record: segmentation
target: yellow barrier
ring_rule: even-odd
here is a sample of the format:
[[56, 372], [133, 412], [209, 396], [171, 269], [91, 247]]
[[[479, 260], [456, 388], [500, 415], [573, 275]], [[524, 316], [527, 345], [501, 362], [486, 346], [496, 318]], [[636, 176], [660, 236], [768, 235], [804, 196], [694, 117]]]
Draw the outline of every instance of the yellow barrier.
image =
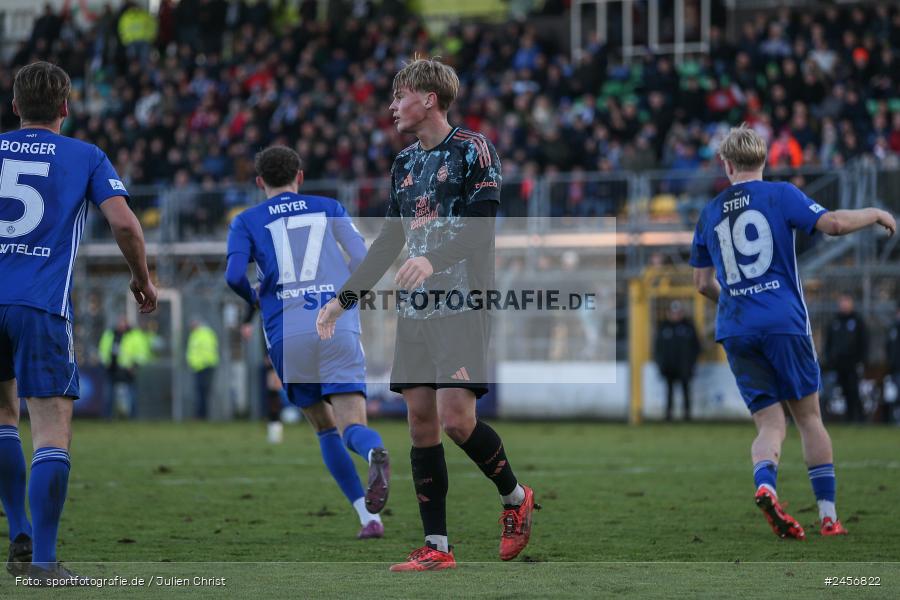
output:
[[[629, 424], [641, 424], [642, 418], [643, 388], [643, 366], [652, 359], [651, 319], [656, 318], [651, 312], [653, 302], [657, 300], [680, 300], [691, 303], [693, 319], [702, 343], [708, 338], [705, 334], [714, 325], [715, 305], [696, 291], [692, 279], [692, 269], [675, 267], [651, 267], [646, 268], [640, 276], [628, 281], [629, 323], [628, 327], [630, 379], [630, 399]], [[725, 361], [724, 352], [718, 344], [710, 355], [714, 360]]]

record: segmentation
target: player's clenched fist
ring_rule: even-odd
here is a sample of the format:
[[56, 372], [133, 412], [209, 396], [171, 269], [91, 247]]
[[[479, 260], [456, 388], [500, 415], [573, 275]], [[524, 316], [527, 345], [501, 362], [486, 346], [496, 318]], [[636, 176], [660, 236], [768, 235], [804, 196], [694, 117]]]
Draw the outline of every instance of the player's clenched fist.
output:
[[883, 210], [879, 210], [878, 215], [877, 221], [879, 225], [883, 226], [889, 233], [889, 235], [893, 235], [896, 231], [896, 223], [895, 219], [892, 214], [888, 212]]
[[152, 313], [157, 307], [158, 297], [158, 293], [152, 282], [148, 280], [144, 282], [132, 278], [129, 286], [133, 294], [135, 299], [140, 306], [140, 313]]
[[330, 339], [333, 335], [335, 330], [336, 321], [344, 311], [337, 299], [333, 298], [321, 308], [318, 314], [316, 322], [316, 329], [320, 338], [324, 340]]
[[394, 282], [404, 289], [413, 290], [421, 286], [424, 281], [433, 274], [434, 270], [427, 258], [423, 257], [409, 258], [398, 271]]

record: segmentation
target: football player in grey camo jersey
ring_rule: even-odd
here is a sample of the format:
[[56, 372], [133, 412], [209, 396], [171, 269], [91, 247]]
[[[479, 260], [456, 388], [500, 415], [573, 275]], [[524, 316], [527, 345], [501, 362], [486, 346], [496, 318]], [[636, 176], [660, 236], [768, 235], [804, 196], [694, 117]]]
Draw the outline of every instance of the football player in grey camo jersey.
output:
[[321, 309], [317, 325], [321, 337], [329, 339], [340, 314], [366, 296], [406, 245], [409, 257], [394, 278], [407, 300], [401, 303], [390, 389], [402, 393], [407, 406], [412, 445], [411, 456], [413, 479], [425, 535], [425, 545], [413, 551], [405, 562], [392, 566], [391, 571], [418, 571], [453, 568], [456, 563], [447, 537], [446, 504], [448, 477], [441, 436], [441, 429], [472, 459], [497, 488], [502, 501], [500, 559], [513, 560], [528, 544], [535, 502], [532, 489], [517, 482], [497, 431], [476, 417], [476, 399], [487, 392], [487, 353], [489, 325], [487, 311], [469, 302], [451, 301], [470, 297], [470, 292], [487, 290], [493, 283], [494, 222], [500, 199], [501, 165], [493, 145], [481, 134], [449, 125], [446, 113], [460, 88], [455, 70], [434, 59], [414, 59], [394, 77], [391, 110], [398, 132], [416, 135], [417, 141], [399, 154], [392, 165], [391, 199], [383, 229], [363, 261], [334, 299]]

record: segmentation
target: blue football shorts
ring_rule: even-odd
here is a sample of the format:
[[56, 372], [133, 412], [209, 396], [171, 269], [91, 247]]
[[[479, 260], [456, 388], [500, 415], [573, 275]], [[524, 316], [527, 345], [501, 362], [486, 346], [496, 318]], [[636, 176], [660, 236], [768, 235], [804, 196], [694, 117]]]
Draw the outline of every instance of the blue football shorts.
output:
[[289, 401], [302, 408], [311, 406], [336, 394], [360, 393], [366, 395], [366, 371], [365, 358], [358, 332], [337, 330], [330, 340], [322, 340], [314, 333], [291, 336], [272, 345], [269, 351], [270, 358], [285, 387]]
[[16, 378], [18, 397], [53, 397], [58, 396], [79, 397], [79, 375], [75, 358], [72, 325], [66, 318], [37, 308], [19, 305], [1, 305], [0, 310], [0, 382]]
[[820, 390], [821, 376], [812, 337], [808, 335], [768, 334], [730, 337], [721, 340], [741, 394], [751, 414], [778, 402], [800, 399]]

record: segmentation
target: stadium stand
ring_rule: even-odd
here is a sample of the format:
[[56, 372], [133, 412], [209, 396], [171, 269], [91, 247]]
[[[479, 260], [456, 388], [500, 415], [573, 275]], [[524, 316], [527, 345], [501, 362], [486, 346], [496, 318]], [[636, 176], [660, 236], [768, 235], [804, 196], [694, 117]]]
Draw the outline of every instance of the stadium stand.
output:
[[[31, 35], [0, 70], [0, 126], [6, 130], [17, 125], [8, 105], [15, 68], [38, 58], [58, 62], [73, 75], [76, 91], [66, 133], [92, 140], [107, 151], [129, 184], [158, 184], [192, 189], [201, 200], [192, 203], [198, 217], [229, 207], [240, 199], [207, 190], [251, 180], [253, 153], [269, 143], [285, 143], [299, 150], [311, 178], [328, 179], [379, 177], [388, 172], [392, 158], [406, 143], [391, 125], [387, 109], [391, 73], [413, 53], [442, 56], [460, 71], [465, 89], [452, 120], [490, 135], [504, 161], [505, 175], [570, 171], [668, 170], [674, 174], [663, 192], [679, 194], [686, 174], [714, 168], [714, 149], [723, 124], [747, 121], [771, 143], [771, 166], [838, 168], [864, 155], [890, 167], [900, 163], [900, 92], [897, 63], [900, 44], [900, 8], [884, 4], [773, 11], [744, 22], [733, 40], [715, 25], [711, 31], [711, 52], [676, 63], [668, 56], [652, 56], [624, 65], [607, 46], [593, 43], [576, 64], [560, 41], [541, 34], [532, 22], [454, 24], [432, 34], [420, 16], [408, 13], [401, 2], [369, 3], [347, 20], [316, 19], [316, 2], [284, 3], [277, 10], [264, 3], [165, 0], [145, 32], [132, 24], [137, 8], [107, 9], [82, 30], [69, 12], [42, 14]], [[594, 194], [595, 205], [588, 208], [564, 201], [560, 213], [616, 214], [623, 208]], [[329, 10], [340, 11], [342, 3], [328, 3]], [[664, 194], [657, 203], [668, 211]]]
[[[877, 2], [831, 5], [798, 0], [778, 9], [765, 2], [744, 2], [725, 19], [724, 3], [714, 1], [708, 52], [623, 58], [617, 37], [602, 45], [586, 28], [584, 52], [573, 54], [566, 33], [566, 1], [546, 2], [543, 11], [518, 20], [448, 19], [409, 12], [405, 2], [163, 0], [152, 15], [125, 4], [86, 15], [83, 2], [71, 1], [69, 11], [46, 10], [21, 29], [32, 34], [4, 52], [0, 61], [0, 130], [19, 126], [9, 107], [16, 68], [39, 58], [57, 62], [72, 75], [74, 90], [64, 132], [103, 147], [130, 188], [132, 206], [141, 219], [159, 280], [172, 283], [158, 320], [146, 325], [160, 330], [159, 370], [146, 369], [148, 381], [172, 383], [171, 408], [147, 415], [184, 414], [175, 404], [184, 375], [179, 374], [184, 321], [193, 313], [213, 314], [228, 362], [238, 364], [245, 351], [236, 333], [237, 314], [220, 288], [226, 226], [236, 214], [254, 200], [252, 159], [268, 143], [294, 146], [307, 163], [305, 191], [336, 197], [355, 215], [381, 218], [387, 194], [385, 180], [394, 156], [410, 142], [393, 128], [388, 108], [392, 74], [413, 54], [438, 55], [458, 69], [464, 85], [450, 121], [488, 134], [503, 161], [502, 214], [541, 226], [603, 229], [594, 216], [616, 216], [615, 277], [612, 311], [585, 328], [574, 314], [542, 325], [548, 334], [535, 348], [509, 343], [507, 359], [598, 357], [598, 332], [614, 331], [609, 360], [625, 358], [631, 339], [629, 323], [655, 319], [661, 301], [691, 301], [670, 273], [662, 285], [645, 277], [639, 313], [626, 293], [651, 264], [669, 273], [683, 263], [698, 207], [727, 184], [713, 150], [730, 125], [746, 120], [770, 142], [770, 175], [794, 182], [830, 210], [876, 200], [897, 213], [897, 183], [900, 179], [900, 7]], [[822, 245], [805, 255], [810, 240], [798, 238], [801, 269], [812, 275], [807, 290], [815, 328], [832, 309], [831, 293], [854, 289], [867, 320], [883, 322], [894, 314], [897, 243], [865, 238]], [[78, 291], [77, 340], [94, 340], [79, 351], [86, 367], [98, 363], [94, 348], [109, 316], [121, 313], [121, 272], [109, 250], [109, 233], [102, 221], [89, 219], [83, 251], [84, 282]], [[535, 256], [515, 247], [498, 256], [499, 271], [531, 273], [544, 284], [552, 274], [565, 284], [565, 239], [551, 256]], [[582, 269], [594, 269], [605, 249], [579, 252]], [[562, 342], [583, 329], [584, 339], [567, 345]], [[873, 339], [877, 357], [884, 340]]]

